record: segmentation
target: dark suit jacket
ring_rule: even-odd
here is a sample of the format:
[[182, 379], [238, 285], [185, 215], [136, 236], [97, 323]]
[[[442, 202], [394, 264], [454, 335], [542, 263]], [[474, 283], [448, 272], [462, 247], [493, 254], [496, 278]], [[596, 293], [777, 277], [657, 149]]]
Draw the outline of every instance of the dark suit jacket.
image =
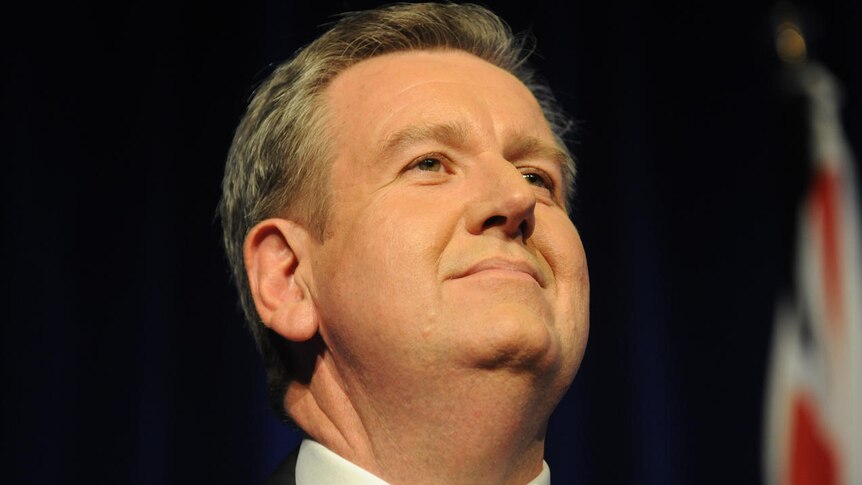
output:
[[299, 448], [298, 448], [284, 459], [264, 483], [264, 485], [296, 485], [295, 478], [295, 471]]

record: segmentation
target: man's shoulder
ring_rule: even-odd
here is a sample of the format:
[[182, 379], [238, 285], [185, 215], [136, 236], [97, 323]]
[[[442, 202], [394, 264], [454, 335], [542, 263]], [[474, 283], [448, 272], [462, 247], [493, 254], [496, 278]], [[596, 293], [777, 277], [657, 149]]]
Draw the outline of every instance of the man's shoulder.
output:
[[295, 450], [284, 459], [267, 479], [264, 483], [264, 485], [296, 485], [295, 472], [297, 460], [299, 452], [299, 446]]

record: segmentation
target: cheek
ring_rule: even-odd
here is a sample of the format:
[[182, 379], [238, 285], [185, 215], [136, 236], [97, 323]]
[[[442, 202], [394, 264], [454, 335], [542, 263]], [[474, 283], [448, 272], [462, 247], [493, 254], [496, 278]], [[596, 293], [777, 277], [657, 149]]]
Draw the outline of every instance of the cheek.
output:
[[442, 214], [441, 208], [426, 200], [422, 201], [407, 197], [387, 197], [368, 207], [356, 221], [359, 227], [355, 230], [353, 238], [366, 262], [367, 271], [377, 274], [385, 274], [386, 278], [376, 283], [395, 286], [407, 285], [412, 286], [419, 283], [430, 284], [437, 276], [439, 256], [448, 243], [451, 230]]
[[540, 251], [553, 272], [556, 283], [556, 293], [559, 323], [566, 327], [560, 336], [565, 339], [569, 338], [573, 340], [570, 345], [581, 348], [585, 345], [589, 326], [589, 303], [590, 287], [587, 263], [583, 246], [578, 232], [565, 215], [561, 213], [548, 218], [546, 230], [536, 232], [536, 244], [540, 246]]
[[586, 258], [583, 246], [577, 231], [573, 227], [571, 231], [563, 235], [563, 240], [550, 253], [552, 268], [555, 268], [555, 273], [559, 285], [558, 290], [561, 305], [567, 308], [567, 313], [571, 314], [574, 321], [576, 335], [581, 333], [584, 339], [588, 330], [590, 285]]
[[438, 265], [440, 251], [446, 244], [446, 231], [436, 211], [407, 197], [396, 199], [384, 195], [337, 222], [339, 229], [324, 244], [323, 262], [315, 272], [318, 306], [330, 337], [343, 345], [372, 347], [385, 344], [393, 354], [427, 338], [428, 330], [419, 325], [407, 325], [411, 321], [428, 322], [438, 307], [435, 303], [439, 298]]
[[542, 224], [533, 237], [535, 242], [554, 274], [555, 278], [560, 286], [559, 291], [578, 292], [583, 289], [588, 296], [589, 282], [585, 252], [578, 231], [562, 211], [549, 210], [545, 217], [537, 218], [537, 225]]
[[575, 237], [571, 244], [572, 251], [569, 257], [570, 263], [566, 265], [565, 277], [570, 286], [571, 290], [567, 292], [561, 292], [562, 297], [569, 306], [570, 322], [569, 335], [572, 340], [567, 343], [573, 355], [572, 359], [573, 371], [580, 365], [587, 343], [590, 323], [589, 311], [590, 285], [586, 258], [582, 243], [579, 237], [575, 231]]

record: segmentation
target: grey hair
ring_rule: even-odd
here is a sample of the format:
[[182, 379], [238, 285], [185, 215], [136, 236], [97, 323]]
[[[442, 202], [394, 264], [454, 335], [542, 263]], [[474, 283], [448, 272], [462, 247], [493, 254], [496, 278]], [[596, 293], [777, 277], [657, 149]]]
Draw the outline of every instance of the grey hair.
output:
[[[245, 237], [254, 225], [270, 217], [289, 217], [304, 225], [318, 238], [324, 238], [328, 216], [328, 176], [333, 153], [327, 141], [325, 92], [332, 79], [351, 66], [369, 58], [395, 52], [422, 50], [455, 49], [472, 54], [513, 74], [530, 89], [538, 101], [561, 149], [569, 154], [563, 139], [573, 126], [561, 111], [547, 86], [538, 80], [526, 62], [532, 51], [527, 37], [513, 35], [508, 26], [492, 12], [476, 4], [397, 4], [366, 11], [344, 14], [322, 35], [279, 66], [257, 88], [236, 131], [227, 159], [219, 207], [225, 247], [244, 313], [264, 362], [272, 407], [285, 419], [284, 394], [290, 381], [297, 377], [288, 343], [262, 323], [255, 309], [244, 265], [243, 250]], [[570, 190], [574, 185], [575, 167], [570, 155], [564, 171], [566, 185]]]

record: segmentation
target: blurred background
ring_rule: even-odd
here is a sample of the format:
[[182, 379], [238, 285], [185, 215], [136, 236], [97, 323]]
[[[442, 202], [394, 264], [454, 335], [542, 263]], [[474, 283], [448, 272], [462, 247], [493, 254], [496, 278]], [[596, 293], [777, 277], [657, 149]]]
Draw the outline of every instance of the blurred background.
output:
[[[335, 13], [380, 5], [370, 1], [297, 2], [256, 0], [245, 2], [71, 2], [4, 7], [2, 97], [3, 268], [0, 411], [1, 483], [259, 483], [298, 442], [298, 433], [277, 421], [267, 406], [263, 370], [239, 313], [222, 250], [216, 210], [226, 150], [252, 89], [280, 61], [317, 36]], [[800, 103], [781, 89], [782, 64], [775, 52], [774, 2], [757, 0], [713, 2], [612, 0], [604, 2], [534, 0], [529, 2], [485, 2], [517, 31], [530, 30], [539, 42], [534, 62], [579, 126], [572, 148], [580, 162], [574, 219], [585, 242], [592, 282], [590, 343], [580, 373], [551, 420], [546, 449], [555, 484], [617, 484], [760, 483], [766, 370], [778, 295], [790, 287], [795, 216], [810, 170]], [[862, 5], [852, 0], [796, 1], [810, 56], [822, 62], [844, 85], [842, 125], [858, 160], [862, 145]]]

